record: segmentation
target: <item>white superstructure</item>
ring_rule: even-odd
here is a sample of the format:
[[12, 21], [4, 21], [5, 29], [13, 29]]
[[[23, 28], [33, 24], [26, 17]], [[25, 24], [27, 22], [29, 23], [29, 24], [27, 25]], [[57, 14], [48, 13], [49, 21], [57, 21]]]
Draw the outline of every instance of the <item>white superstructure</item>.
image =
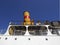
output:
[[[21, 25], [9, 25], [5, 34], [4, 35], [0, 35], [0, 45], [60, 45], [60, 38], [59, 34], [60, 36], [59, 30], [60, 32], [60, 28], [57, 29], [56, 27], [57, 33], [55, 30], [55, 33], [52, 33], [52, 28], [49, 28], [49, 25], [25, 25], [27, 26]], [[9, 34], [9, 30], [12, 26], [14, 29], [14, 31], [12, 35]], [[15, 31], [16, 31], [16, 32], [15, 33]]]
[[[34, 20], [31, 20], [30, 17], [30, 13], [28, 11], [24, 11], [23, 16], [24, 14], [24, 20], [21, 26], [20, 24], [18, 25], [17, 25], [14, 23], [10, 24], [12, 23], [10, 23], [5, 34], [4, 35], [0, 35], [0, 45], [60, 45], [60, 21], [56, 22], [51, 22], [51, 23], [48, 21], [46, 21], [42, 26], [42, 24], [39, 20], [36, 24], [36, 26]], [[19, 23], [21, 23], [20, 21]]]

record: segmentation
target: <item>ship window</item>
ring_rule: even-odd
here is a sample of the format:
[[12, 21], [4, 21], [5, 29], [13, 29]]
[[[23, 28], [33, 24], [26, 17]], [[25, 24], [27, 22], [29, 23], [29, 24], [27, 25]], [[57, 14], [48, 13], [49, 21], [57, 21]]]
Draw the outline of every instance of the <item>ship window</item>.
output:
[[31, 35], [47, 35], [47, 28], [44, 26], [30, 26], [29, 25], [28, 30]]
[[50, 30], [52, 34], [60, 35], [60, 27], [49, 26], [49, 30]]
[[24, 35], [26, 31], [26, 27], [24, 26], [11, 26], [10, 29], [9, 34], [12, 35]]

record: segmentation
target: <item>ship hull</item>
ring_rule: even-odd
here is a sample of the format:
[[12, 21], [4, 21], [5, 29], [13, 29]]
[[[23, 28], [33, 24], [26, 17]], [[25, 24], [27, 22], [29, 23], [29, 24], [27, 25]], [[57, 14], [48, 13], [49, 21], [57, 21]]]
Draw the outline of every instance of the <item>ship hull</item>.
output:
[[60, 45], [60, 36], [0, 36], [0, 45]]

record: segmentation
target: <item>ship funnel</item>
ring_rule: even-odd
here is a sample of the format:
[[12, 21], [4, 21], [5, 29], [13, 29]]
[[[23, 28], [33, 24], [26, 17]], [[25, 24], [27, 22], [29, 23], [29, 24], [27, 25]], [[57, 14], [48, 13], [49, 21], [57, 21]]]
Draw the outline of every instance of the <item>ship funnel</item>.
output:
[[28, 11], [24, 11], [23, 16], [24, 14], [24, 25], [31, 25], [30, 13]]

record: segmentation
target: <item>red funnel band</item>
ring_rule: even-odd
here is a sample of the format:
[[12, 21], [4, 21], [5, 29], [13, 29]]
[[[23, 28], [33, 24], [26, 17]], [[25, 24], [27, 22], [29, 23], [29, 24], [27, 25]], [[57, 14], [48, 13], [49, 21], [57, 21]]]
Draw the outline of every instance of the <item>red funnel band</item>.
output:
[[30, 18], [30, 16], [24, 16], [24, 18]]

